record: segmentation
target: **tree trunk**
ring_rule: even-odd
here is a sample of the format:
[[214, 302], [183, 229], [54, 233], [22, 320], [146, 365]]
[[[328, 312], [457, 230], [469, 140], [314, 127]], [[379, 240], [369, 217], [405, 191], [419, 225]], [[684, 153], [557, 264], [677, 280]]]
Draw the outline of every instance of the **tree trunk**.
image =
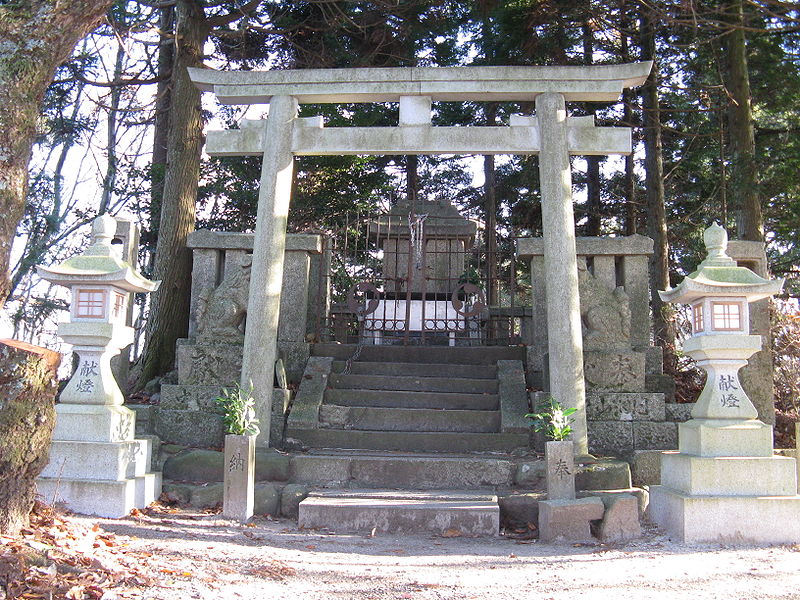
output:
[[188, 318], [190, 301], [192, 257], [186, 245], [188, 234], [195, 228], [195, 206], [199, 176], [203, 125], [201, 113], [200, 92], [189, 79], [187, 67], [202, 67], [202, 49], [210, 31], [202, 6], [195, 0], [179, 0], [176, 5], [176, 29], [174, 62], [172, 72], [167, 159], [153, 278], [162, 281], [159, 290], [152, 295], [142, 362], [142, 369], [138, 384], [142, 386], [155, 376], [170, 371], [174, 362], [176, 340], [188, 334]]
[[15, 536], [22, 527], [27, 527], [36, 492], [35, 480], [49, 460], [49, 448], [55, 420], [54, 400], [57, 388], [55, 377], [60, 359], [59, 353], [11, 340], [0, 340], [0, 441], [0, 533], [9, 536]]
[[[624, 187], [624, 232], [626, 236], [636, 234], [638, 230], [637, 221], [638, 215], [636, 197], [635, 172], [635, 161], [633, 153], [625, 156]], [[623, 102], [624, 106], [623, 119], [624, 123], [628, 126], [632, 126], [632, 103], [633, 93], [627, 89], [623, 91]]]
[[[637, 218], [638, 214], [636, 198], [635, 171], [635, 161], [633, 153], [625, 156], [624, 187], [624, 235], [635, 235], [638, 230]], [[627, 0], [623, 0], [621, 6], [622, 18], [621, 22], [620, 41], [621, 58], [623, 63], [631, 62], [631, 57], [629, 39], [629, 34], [631, 27], [631, 22], [628, 16]], [[634, 93], [631, 89], [627, 88], [622, 91], [623, 113], [623, 125], [633, 128], [633, 109]]]
[[159, 223], [164, 187], [164, 179], [167, 161], [168, 132], [170, 131], [169, 118], [171, 102], [171, 80], [167, 79], [173, 69], [174, 55], [174, 40], [165, 38], [165, 33], [174, 31], [174, 6], [160, 8], [161, 12], [159, 27], [162, 33], [158, 56], [158, 76], [160, 80], [157, 86], [155, 109], [151, 171], [150, 244], [154, 245], [158, 235]]
[[[660, 112], [658, 85], [659, 80], [658, 64], [654, 63], [653, 69], [646, 83], [642, 88], [643, 120], [645, 156], [647, 212], [647, 233], [654, 241], [654, 251], [650, 265], [651, 303], [654, 325], [654, 336], [656, 343], [665, 350], [665, 364], [672, 365], [674, 354], [674, 333], [668, 313], [668, 305], [662, 302], [657, 291], [669, 288], [669, 251], [664, 193]], [[654, 60], [656, 55], [656, 44], [654, 27], [655, 17], [649, 9], [644, 8], [641, 13], [641, 42], [642, 60]]]
[[[587, 170], [587, 222], [585, 230], [587, 236], [597, 236], [601, 235], [602, 218], [601, 183], [600, 170], [601, 156], [586, 156]], [[593, 35], [592, 30], [588, 23], [584, 23], [582, 27], [584, 62], [588, 65], [593, 64]], [[594, 116], [596, 112], [589, 113]]]
[[758, 182], [752, 109], [745, 36], [742, 0], [731, 0], [728, 7], [729, 17], [732, 22], [732, 30], [723, 38], [726, 47], [725, 82], [729, 97], [728, 112], [728, 130], [732, 168], [731, 202], [741, 216], [738, 220], [738, 234], [741, 239], [753, 241], [764, 241], [763, 219], [758, 189]]
[[30, 0], [16, 2], [0, 7], [0, 38], [3, 42], [0, 52], [0, 213], [3, 217], [0, 221], [0, 310], [9, 294], [10, 253], [17, 226], [23, 214], [28, 184], [28, 164], [36, 131], [36, 124], [45, 90], [52, 81], [56, 67], [67, 58], [79, 40], [99, 24], [112, 0], [56, 2], [52, 0]]
[[[486, 299], [491, 307], [499, 304], [498, 273], [497, 215], [495, 155], [484, 155], [483, 159], [484, 181], [485, 240], [486, 250], [486, 272], [487, 282]], [[486, 105], [485, 112], [487, 125], [492, 126], [496, 125], [498, 105], [493, 102]]]

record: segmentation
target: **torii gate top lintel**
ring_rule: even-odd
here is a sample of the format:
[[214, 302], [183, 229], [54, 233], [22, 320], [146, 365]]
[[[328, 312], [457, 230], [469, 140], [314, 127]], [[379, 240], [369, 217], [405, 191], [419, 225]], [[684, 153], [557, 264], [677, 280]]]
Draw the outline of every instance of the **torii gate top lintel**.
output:
[[191, 80], [203, 91], [213, 91], [222, 104], [268, 104], [272, 96], [291, 95], [300, 103], [398, 102], [401, 96], [427, 96], [436, 101], [531, 101], [539, 94], [553, 92], [562, 94], [566, 101], [614, 102], [618, 99], [623, 89], [643, 84], [652, 69], [652, 61], [614, 65], [566, 66], [497, 66], [312, 69], [258, 71], [219, 71], [201, 68], [189, 68]]

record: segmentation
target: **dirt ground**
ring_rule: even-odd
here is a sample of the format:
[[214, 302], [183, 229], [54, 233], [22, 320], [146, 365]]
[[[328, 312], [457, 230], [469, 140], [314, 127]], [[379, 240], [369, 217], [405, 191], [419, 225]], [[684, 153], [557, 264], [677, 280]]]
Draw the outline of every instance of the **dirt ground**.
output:
[[163, 510], [115, 521], [72, 516], [67, 521], [85, 533], [80, 536], [82, 546], [105, 554], [98, 556], [99, 563], [115, 561], [140, 574], [102, 592], [102, 600], [130, 598], [175, 600], [180, 599], [410, 599], [580, 599], [749, 599], [800, 599], [800, 545], [761, 548], [731, 545], [677, 545], [651, 527], [640, 540], [620, 545], [582, 544], [544, 544], [535, 540], [446, 538], [433, 536], [351, 535], [299, 530], [292, 521], [258, 518], [246, 527], [205, 513]]

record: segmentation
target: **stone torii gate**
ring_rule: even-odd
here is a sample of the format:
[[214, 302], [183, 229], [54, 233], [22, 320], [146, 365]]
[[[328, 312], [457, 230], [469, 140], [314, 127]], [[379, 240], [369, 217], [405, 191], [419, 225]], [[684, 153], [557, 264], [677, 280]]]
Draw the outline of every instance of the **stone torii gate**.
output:
[[[214, 131], [207, 135], [206, 152], [213, 156], [263, 155], [241, 380], [245, 388], [252, 381], [263, 431], [269, 431], [269, 423], [287, 219], [294, 155], [539, 154], [542, 205], [545, 277], [548, 282], [546, 293], [551, 395], [566, 407], [576, 407], [573, 438], [577, 454], [588, 454], [581, 329], [570, 161], [570, 155], [630, 154], [631, 128], [596, 128], [592, 117], [567, 117], [566, 101], [617, 102], [623, 89], [643, 84], [652, 68], [650, 62], [617, 65], [546, 67], [477, 67], [326, 69], [221, 72], [208, 69], [189, 69], [191, 79], [202, 91], [213, 91], [222, 104], [270, 104], [267, 119], [242, 122], [240, 130]], [[535, 117], [512, 115], [509, 126], [479, 127], [432, 127], [430, 102], [435, 101], [535, 101]], [[399, 102], [399, 127], [325, 127], [321, 117], [297, 118], [297, 108], [300, 103], [361, 103], [366, 102]]]

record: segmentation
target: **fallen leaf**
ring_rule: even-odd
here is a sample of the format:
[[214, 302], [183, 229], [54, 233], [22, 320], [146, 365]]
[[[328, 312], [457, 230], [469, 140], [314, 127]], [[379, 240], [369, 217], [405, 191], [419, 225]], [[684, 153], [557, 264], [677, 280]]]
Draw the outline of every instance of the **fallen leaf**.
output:
[[449, 538], [460, 537], [464, 534], [458, 529], [454, 528], [449, 528], [443, 532], [442, 537]]

